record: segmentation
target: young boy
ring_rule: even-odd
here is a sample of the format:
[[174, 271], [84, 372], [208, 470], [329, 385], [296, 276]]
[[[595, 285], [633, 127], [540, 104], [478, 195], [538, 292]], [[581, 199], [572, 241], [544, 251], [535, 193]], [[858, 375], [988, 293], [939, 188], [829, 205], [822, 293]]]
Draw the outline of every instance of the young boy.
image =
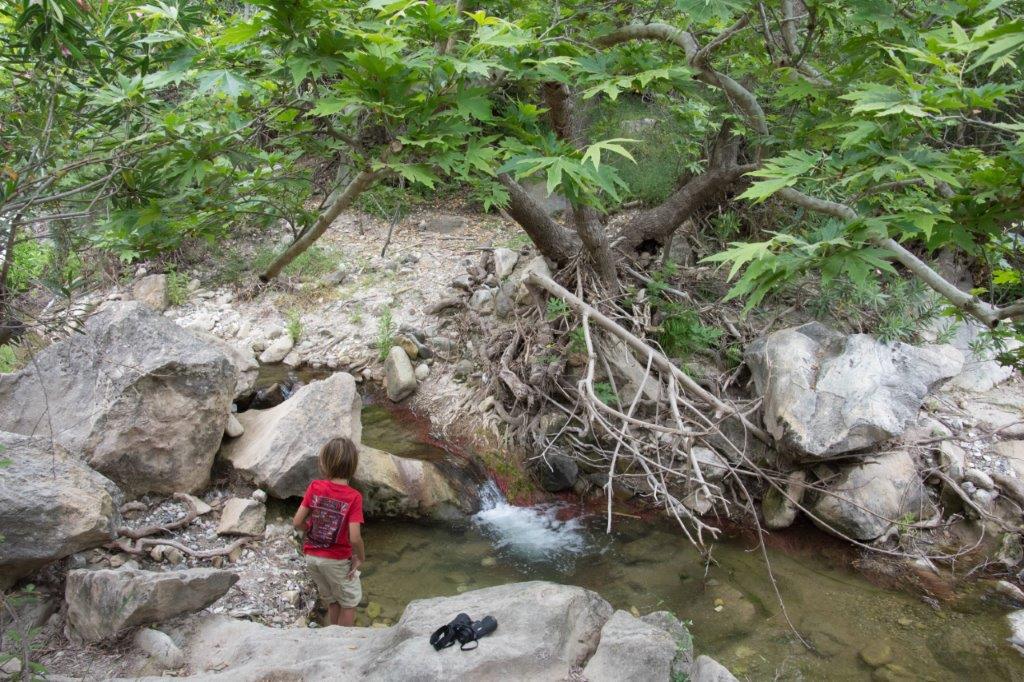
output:
[[330, 625], [353, 626], [355, 617], [355, 610], [362, 596], [358, 568], [365, 562], [365, 551], [359, 528], [363, 521], [362, 495], [348, 485], [355, 472], [358, 461], [358, 449], [349, 438], [334, 438], [322, 446], [319, 455], [319, 467], [324, 478], [312, 481], [293, 520], [293, 527], [305, 533], [303, 549], [308, 568], [322, 598], [328, 605]]

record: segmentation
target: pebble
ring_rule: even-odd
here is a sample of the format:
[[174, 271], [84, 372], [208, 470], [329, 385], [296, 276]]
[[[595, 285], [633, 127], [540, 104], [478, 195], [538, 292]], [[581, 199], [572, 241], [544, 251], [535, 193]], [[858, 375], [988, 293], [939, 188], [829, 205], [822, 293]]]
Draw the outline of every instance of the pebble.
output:
[[268, 497], [266, 492], [260, 489], [252, 491], [251, 497], [261, 503], [266, 503]]

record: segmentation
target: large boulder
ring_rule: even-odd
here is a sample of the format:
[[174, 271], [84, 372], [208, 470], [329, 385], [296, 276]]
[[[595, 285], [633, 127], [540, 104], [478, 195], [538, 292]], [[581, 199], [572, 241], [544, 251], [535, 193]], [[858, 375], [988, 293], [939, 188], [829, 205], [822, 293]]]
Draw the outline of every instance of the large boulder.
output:
[[949, 345], [917, 347], [902, 343], [883, 343], [865, 334], [841, 335], [817, 322], [775, 332], [752, 343], [745, 352], [745, 359], [752, 372], [759, 395], [764, 399], [764, 424], [782, 449], [801, 459], [825, 459], [867, 448], [900, 434], [912, 418], [916, 417], [925, 396], [938, 383], [958, 374], [963, 365], [963, 354]]
[[130, 495], [197, 491], [208, 484], [211, 466], [222, 437], [236, 382], [235, 370], [222, 352], [214, 345], [199, 338], [139, 302], [111, 302], [86, 321], [84, 333], [52, 345], [38, 353], [31, 365], [18, 373], [0, 375], [0, 430], [49, 438], [69, 452], [81, 455], [92, 467], [110, 478]]
[[[960, 373], [949, 380], [947, 386], [964, 389], [973, 392], [985, 392], [1011, 377], [1015, 368], [1000, 363], [996, 359], [1000, 351], [985, 341], [983, 336], [987, 330], [984, 325], [973, 320], [958, 321], [950, 317], [940, 317], [922, 333], [931, 340], [946, 338], [948, 343], [962, 352], [966, 360]], [[1018, 340], [1011, 338], [1006, 341], [1006, 350], [1013, 350], [1021, 346]]]
[[238, 575], [230, 571], [206, 568], [161, 572], [122, 568], [114, 570], [72, 570], [67, 577], [65, 594], [68, 623], [74, 635], [86, 641], [98, 642], [115, 638], [127, 628], [160, 622], [181, 614], [197, 611], [213, 603], [225, 594], [238, 579]]
[[583, 670], [583, 677], [590, 682], [620, 682], [624, 680], [666, 680], [671, 679], [677, 646], [676, 640], [666, 631], [643, 621], [622, 610], [615, 612], [602, 628], [598, 648]]
[[285, 402], [266, 410], [249, 410], [236, 415], [244, 428], [243, 435], [224, 443], [220, 455], [237, 469], [278, 498], [301, 496], [311, 480], [318, 477], [318, 452], [324, 443], [333, 437], [348, 437], [358, 444], [361, 437], [361, 399], [357, 392], [354, 378], [348, 373], [336, 373], [322, 380], [312, 382], [300, 388]]
[[0, 468], [0, 529], [4, 537], [0, 544], [0, 589], [6, 588], [18, 578], [49, 562], [110, 541], [119, 522], [118, 510], [121, 493], [114, 484], [79, 460], [52, 448], [49, 441], [0, 431], [0, 459], [9, 460], [9, 465]]
[[[518, 679], [529, 680], [564, 680], [572, 667], [583, 665], [598, 645], [601, 629], [612, 613], [612, 607], [596, 593], [579, 587], [542, 582], [525, 582], [482, 589], [453, 596], [411, 602], [397, 624], [389, 628], [276, 629], [250, 622], [218, 617], [205, 618], [191, 635], [186, 648], [189, 667], [198, 679], [249, 680], [255, 679], [324, 680], [351, 679], [409, 682], [461, 679], [479, 681]], [[429, 644], [430, 633], [462, 612], [478, 619], [490, 613], [498, 621], [498, 630], [481, 641], [477, 652], [461, 652], [457, 646], [437, 652]], [[633, 675], [624, 679], [650, 679]]]
[[353, 483], [364, 495], [364, 512], [374, 516], [416, 516], [443, 517], [447, 510], [463, 508], [465, 504], [433, 462], [400, 457], [363, 445], [360, 449], [359, 462]]
[[814, 522], [829, 532], [845, 535], [859, 541], [866, 541], [878, 538], [896, 524], [911, 520], [926, 518], [934, 512], [934, 507], [928, 496], [911, 455], [902, 450], [875, 455], [864, 461], [840, 467], [832, 482], [826, 481], [825, 489], [818, 493], [818, 497], [812, 508]]

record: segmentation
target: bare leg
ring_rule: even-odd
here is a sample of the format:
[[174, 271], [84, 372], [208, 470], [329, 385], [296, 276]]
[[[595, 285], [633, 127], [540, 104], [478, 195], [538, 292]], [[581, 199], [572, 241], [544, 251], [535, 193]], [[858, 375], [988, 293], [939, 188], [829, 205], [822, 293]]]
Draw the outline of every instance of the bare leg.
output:
[[344, 608], [339, 606], [340, 614], [340, 618], [338, 624], [343, 626], [350, 627], [354, 625], [356, 613], [356, 607]]
[[329, 625], [339, 625], [342, 611], [340, 604], [334, 603], [328, 604]]

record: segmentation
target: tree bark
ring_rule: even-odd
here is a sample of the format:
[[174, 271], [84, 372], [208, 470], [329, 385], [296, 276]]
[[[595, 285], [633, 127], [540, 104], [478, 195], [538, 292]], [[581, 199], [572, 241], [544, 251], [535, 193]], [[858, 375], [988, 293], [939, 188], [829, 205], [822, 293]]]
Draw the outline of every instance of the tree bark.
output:
[[528, 235], [541, 254], [558, 264], [564, 264], [579, 253], [582, 245], [578, 236], [556, 222], [546, 214], [542, 207], [535, 202], [518, 182], [505, 173], [497, 177], [509, 192], [510, 198], [508, 213]]
[[271, 264], [258, 278], [263, 282], [268, 282], [277, 276], [283, 269], [321, 237], [333, 221], [341, 212], [351, 206], [355, 199], [376, 180], [378, 173], [367, 170], [363, 170], [348, 184], [343, 192], [318, 217], [312, 228], [305, 232], [280, 255]]

